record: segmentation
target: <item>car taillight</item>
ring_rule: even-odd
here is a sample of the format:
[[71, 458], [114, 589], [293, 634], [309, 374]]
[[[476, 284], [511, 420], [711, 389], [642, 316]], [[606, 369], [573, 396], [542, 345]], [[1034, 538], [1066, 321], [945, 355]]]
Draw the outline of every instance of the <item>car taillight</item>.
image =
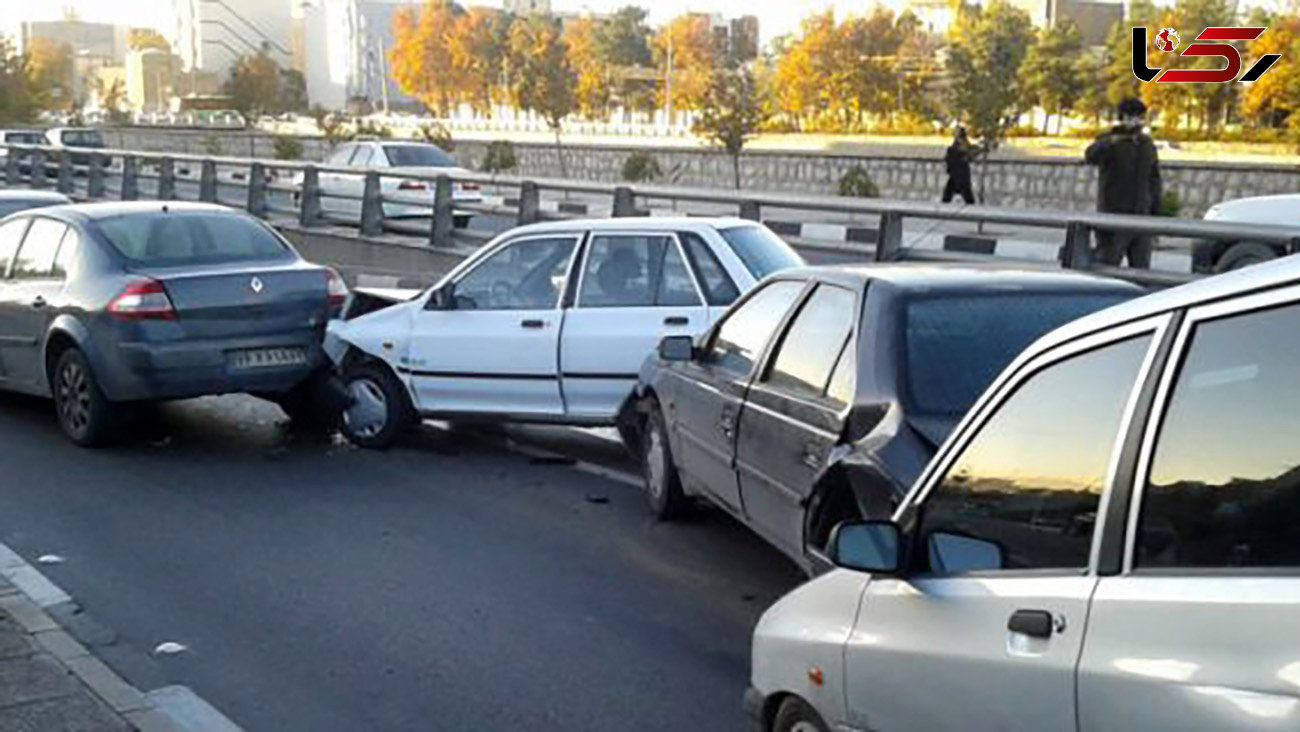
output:
[[128, 283], [121, 293], [114, 297], [107, 307], [107, 311], [119, 319], [128, 320], [176, 320], [177, 314], [161, 282], [150, 279], [139, 279]]
[[426, 183], [419, 181], [403, 180], [398, 185], [398, 190], [426, 190], [427, 187]]
[[326, 268], [327, 278], [328, 303], [331, 308], [341, 307], [344, 303], [348, 294], [348, 290], [346, 285], [341, 276], [335, 270]]
[[463, 182], [459, 184], [462, 191], [476, 191], [480, 190], [480, 184], [473, 182]]

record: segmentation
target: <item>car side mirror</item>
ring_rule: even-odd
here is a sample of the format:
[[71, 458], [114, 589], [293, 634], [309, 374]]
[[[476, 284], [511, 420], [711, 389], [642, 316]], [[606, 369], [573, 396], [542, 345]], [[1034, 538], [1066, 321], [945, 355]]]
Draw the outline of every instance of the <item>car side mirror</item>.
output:
[[432, 291], [426, 310], [455, 310], [454, 283], [449, 283]]
[[658, 354], [661, 359], [672, 362], [680, 362], [693, 360], [695, 353], [694, 340], [691, 336], [677, 335], [663, 337], [658, 348]]
[[833, 530], [828, 546], [829, 557], [837, 567], [885, 575], [898, 574], [901, 568], [902, 531], [897, 524], [889, 520], [844, 521]]
[[935, 573], [952, 574], [981, 571], [999, 570], [1004, 568], [1004, 550], [998, 543], [964, 534], [938, 531], [930, 534], [926, 541], [930, 568]]

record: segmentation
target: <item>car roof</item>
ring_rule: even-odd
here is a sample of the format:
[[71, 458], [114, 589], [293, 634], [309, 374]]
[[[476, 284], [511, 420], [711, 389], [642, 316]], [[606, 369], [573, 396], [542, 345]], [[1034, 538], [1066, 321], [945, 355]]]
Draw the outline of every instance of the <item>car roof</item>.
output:
[[64, 194], [52, 191], [26, 190], [0, 190], [0, 200], [7, 201], [65, 203], [70, 203], [71, 199]]
[[870, 281], [884, 282], [901, 291], [968, 291], [994, 289], [1022, 290], [1031, 289], [1063, 289], [1084, 291], [1141, 293], [1141, 287], [1120, 280], [1074, 271], [1008, 267], [1004, 264], [987, 266], [927, 263], [884, 263], [880, 264], [843, 264], [802, 267], [783, 270], [773, 274], [774, 278], [814, 279], [855, 289], [865, 286]]
[[173, 201], [111, 201], [105, 202], [62, 205], [39, 209], [39, 213], [81, 220], [97, 220], [122, 215], [156, 213], [164, 211], [176, 213], [204, 213], [237, 214], [244, 215], [241, 211], [221, 205], [205, 203]]
[[628, 217], [597, 219], [571, 219], [559, 221], [530, 224], [515, 228], [506, 233], [511, 235], [543, 233], [566, 233], [589, 230], [602, 231], [608, 230], [661, 231], [690, 230], [695, 231], [711, 228], [715, 229], [758, 225], [758, 222], [734, 217], [698, 217], [674, 216], [672, 217]]

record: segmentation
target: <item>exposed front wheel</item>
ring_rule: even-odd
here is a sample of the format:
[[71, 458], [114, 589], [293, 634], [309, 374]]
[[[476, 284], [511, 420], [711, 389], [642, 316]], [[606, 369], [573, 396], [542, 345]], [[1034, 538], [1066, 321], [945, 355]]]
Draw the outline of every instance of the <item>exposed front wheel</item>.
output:
[[344, 435], [356, 445], [371, 448], [386, 447], [415, 422], [416, 416], [404, 387], [390, 370], [375, 364], [366, 364], [347, 370], [343, 379], [348, 402], [343, 411], [341, 423]]
[[687, 499], [682, 490], [680, 478], [673, 459], [664, 419], [657, 403], [652, 401], [644, 428], [641, 432], [641, 462], [646, 490], [647, 503], [658, 518], [666, 520], [680, 515], [686, 509]]
[[779, 707], [772, 726], [773, 732], [829, 732], [825, 723], [817, 712], [808, 703], [797, 697], [792, 696], [785, 699]]
[[1260, 263], [1277, 258], [1278, 254], [1272, 247], [1261, 242], [1238, 242], [1227, 249], [1215, 266], [1216, 272], [1225, 272]]
[[120, 407], [107, 399], [100, 388], [83, 353], [75, 347], [64, 351], [57, 360], [52, 376], [51, 386], [60, 425], [65, 434], [77, 445], [85, 447], [99, 446], [107, 442], [120, 416]]

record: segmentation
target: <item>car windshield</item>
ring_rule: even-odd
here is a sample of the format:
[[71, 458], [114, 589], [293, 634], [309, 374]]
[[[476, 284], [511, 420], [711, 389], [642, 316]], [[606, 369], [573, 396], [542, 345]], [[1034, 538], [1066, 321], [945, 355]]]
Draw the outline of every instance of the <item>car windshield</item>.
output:
[[764, 226], [740, 226], [718, 230], [720, 234], [755, 278], [760, 279], [774, 272], [791, 267], [803, 266], [805, 262], [781, 239]]
[[430, 145], [387, 145], [383, 148], [392, 167], [455, 167], [456, 163], [454, 159], [438, 147]]
[[4, 134], [4, 142], [14, 144], [43, 144], [45, 140], [43, 135], [38, 132], [8, 132]]
[[284, 259], [290, 252], [266, 225], [241, 215], [204, 213], [159, 213], [134, 213], [98, 220], [98, 226], [114, 248], [127, 259], [139, 264], [165, 266]]
[[62, 144], [69, 146], [86, 147], [104, 147], [102, 135], [97, 130], [66, 130], [61, 135]]
[[906, 394], [909, 410], [920, 416], [954, 417], [964, 414], [1000, 372], [1025, 348], [1039, 337], [1072, 320], [1131, 298], [1133, 293], [1020, 292], [1007, 294], [918, 297], [907, 303], [904, 327]]

